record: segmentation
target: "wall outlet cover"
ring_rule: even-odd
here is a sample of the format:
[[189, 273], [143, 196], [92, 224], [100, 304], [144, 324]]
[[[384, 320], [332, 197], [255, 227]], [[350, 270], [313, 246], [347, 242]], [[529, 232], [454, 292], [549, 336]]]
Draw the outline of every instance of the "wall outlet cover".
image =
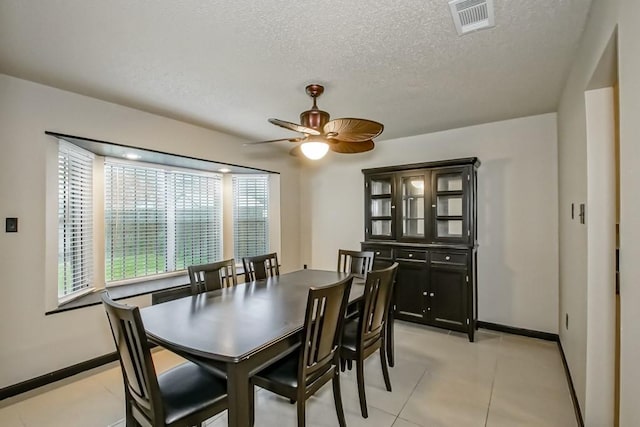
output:
[[18, 218], [6, 218], [6, 224], [5, 231], [9, 233], [10, 232], [17, 232], [18, 230]]

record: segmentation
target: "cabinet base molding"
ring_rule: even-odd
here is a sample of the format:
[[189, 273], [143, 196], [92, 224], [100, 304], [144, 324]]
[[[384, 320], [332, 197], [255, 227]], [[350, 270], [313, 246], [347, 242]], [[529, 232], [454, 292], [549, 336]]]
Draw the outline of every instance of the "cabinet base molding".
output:
[[544, 340], [548, 341], [559, 342], [559, 335], [551, 333], [527, 329], [508, 326], [500, 324], [492, 323], [478, 320], [476, 323], [477, 328], [481, 328], [523, 336]]

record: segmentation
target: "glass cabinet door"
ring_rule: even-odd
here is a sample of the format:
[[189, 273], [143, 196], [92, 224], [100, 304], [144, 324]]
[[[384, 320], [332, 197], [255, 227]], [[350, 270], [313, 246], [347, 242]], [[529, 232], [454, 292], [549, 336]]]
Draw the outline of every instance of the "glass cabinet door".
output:
[[411, 177], [403, 177], [401, 185], [402, 191], [402, 206], [401, 213], [402, 235], [406, 237], [425, 238], [425, 187], [424, 176], [413, 176]]
[[409, 242], [422, 242], [427, 239], [430, 218], [428, 214], [427, 205], [430, 199], [429, 182], [429, 172], [423, 170], [419, 171], [412, 171], [404, 173], [398, 177], [398, 193], [397, 201], [398, 205], [397, 222], [398, 226], [397, 233], [397, 239]]
[[463, 169], [433, 171], [433, 190], [434, 202], [433, 206], [435, 213], [434, 240], [465, 242], [468, 240], [469, 234], [465, 209], [466, 204], [467, 178], [467, 172]]
[[393, 203], [394, 184], [392, 175], [383, 175], [381, 176], [374, 176], [370, 178], [367, 184], [368, 190], [368, 223], [366, 233], [368, 237], [390, 239], [394, 237], [393, 212], [395, 207]]

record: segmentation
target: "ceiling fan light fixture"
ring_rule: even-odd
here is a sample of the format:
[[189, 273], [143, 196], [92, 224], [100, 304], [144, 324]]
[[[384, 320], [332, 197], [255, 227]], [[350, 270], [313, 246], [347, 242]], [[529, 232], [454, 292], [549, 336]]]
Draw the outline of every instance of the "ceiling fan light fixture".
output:
[[300, 148], [303, 154], [308, 158], [312, 160], [318, 160], [324, 157], [327, 153], [329, 149], [329, 145], [325, 142], [319, 141], [310, 141], [302, 143]]

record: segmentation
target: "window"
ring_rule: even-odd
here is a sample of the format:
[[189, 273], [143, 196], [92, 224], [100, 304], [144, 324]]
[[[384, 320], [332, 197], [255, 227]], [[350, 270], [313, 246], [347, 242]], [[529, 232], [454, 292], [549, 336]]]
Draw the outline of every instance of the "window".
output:
[[167, 186], [165, 172], [161, 169], [114, 163], [107, 161], [105, 165], [105, 281], [108, 282], [162, 273], [167, 272]]
[[173, 172], [171, 176], [171, 184], [174, 206], [174, 218], [175, 254], [173, 270], [184, 270], [190, 265], [194, 265], [208, 263], [222, 259], [222, 204], [221, 177], [217, 175], [208, 175], [189, 173], [179, 173]]
[[213, 262], [221, 259], [222, 249], [222, 220], [221, 177], [216, 174], [195, 171], [169, 170], [164, 167], [106, 159], [105, 164], [105, 282], [110, 282], [154, 275], [186, 269], [189, 265]]
[[91, 287], [93, 282], [93, 164], [94, 154], [60, 140], [58, 152], [58, 298], [64, 298], [80, 292]]
[[187, 266], [215, 262], [233, 256], [238, 262], [243, 257], [278, 251], [280, 244], [279, 175], [274, 172], [233, 165], [231, 174], [218, 173], [225, 164], [202, 159], [176, 155], [54, 133], [45, 132], [56, 138], [56, 146], [47, 155], [53, 169], [47, 166], [48, 187], [57, 185], [58, 199], [47, 200], [47, 217], [58, 215], [58, 223], [47, 221], [46, 266], [54, 266], [58, 259], [58, 275], [47, 276], [47, 310], [56, 310], [71, 301], [99, 288], [143, 282], [160, 287], [186, 282]]
[[269, 180], [267, 175], [233, 175], [233, 220], [234, 228], [234, 255], [236, 260], [249, 256], [264, 254], [269, 252]]

